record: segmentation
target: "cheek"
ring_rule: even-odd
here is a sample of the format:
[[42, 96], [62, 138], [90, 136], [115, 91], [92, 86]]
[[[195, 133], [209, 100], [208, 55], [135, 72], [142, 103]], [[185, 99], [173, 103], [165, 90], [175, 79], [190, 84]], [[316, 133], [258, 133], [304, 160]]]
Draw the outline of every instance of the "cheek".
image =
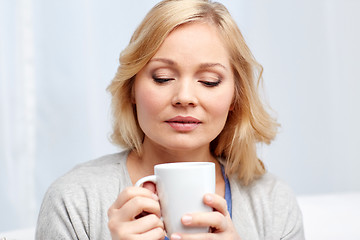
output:
[[225, 121], [227, 117], [228, 113], [231, 109], [234, 95], [232, 91], [232, 88], [230, 88], [230, 91], [225, 91], [220, 94], [216, 96], [214, 96], [210, 99], [208, 101], [208, 105], [212, 112], [214, 117], [218, 118], [220, 122], [221, 121]]
[[218, 102], [214, 103], [212, 110], [213, 114], [213, 115], [219, 122], [224, 123], [225, 123], [226, 120], [230, 109], [230, 106], [231, 102], [226, 102], [226, 104], [225, 101], [221, 103]]
[[147, 119], [151, 116], [157, 116], [157, 113], [160, 111], [162, 102], [160, 97], [159, 96], [159, 92], [146, 87], [147, 86], [136, 86], [135, 84], [135, 101], [137, 112], [138, 117], [140, 122], [141, 122], [146, 119]]

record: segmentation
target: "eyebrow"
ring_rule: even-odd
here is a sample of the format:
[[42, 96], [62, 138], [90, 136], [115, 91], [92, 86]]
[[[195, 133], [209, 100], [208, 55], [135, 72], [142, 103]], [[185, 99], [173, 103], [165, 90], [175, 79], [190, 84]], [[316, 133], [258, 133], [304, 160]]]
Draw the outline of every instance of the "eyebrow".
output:
[[169, 65], [175, 65], [177, 64], [173, 61], [169, 59], [165, 58], [154, 58], [150, 60], [150, 62], [154, 61], [157, 62], [161, 62], [165, 63]]
[[220, 67], [224, 69], [225, 69], [227, 68], [223, 65], [219, 63], [204, 63], [200, 65], [200, 69], [212, 68], [215, 67]]
[[[224, 69], [226, 69], [226, 68], [223, 64], [217, 63], [203, 63], [201, 64], [200, 65], [200, 69], [204, 69], [216, 67], [220, 67]], [[153, 61], [158, 62], [162, 62], [172, 66], [177, 65], [174, 61], [166, 58], [154, 58], [149, 61], [151, 62]]]

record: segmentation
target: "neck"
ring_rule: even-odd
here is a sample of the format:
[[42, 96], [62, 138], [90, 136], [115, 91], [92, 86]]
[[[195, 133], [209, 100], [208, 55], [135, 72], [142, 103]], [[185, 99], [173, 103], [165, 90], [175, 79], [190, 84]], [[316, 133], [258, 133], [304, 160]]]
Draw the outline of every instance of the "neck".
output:
[[143, 147], [143, 151], [142, 160], [147, 163], [151, 163], [153, 165], [164, 163], [175, 162], [216, 162], [216, 158], [212, 155], [210, 151], [209, 146], [205, 146], [200, 148], [194, 149], [169, 149], [159, 146], [155, 146], [147, 142], [149, 141], [144, 141]]
[[149, 142], [145, 139], [143, 146], [143, 152], [142, 156], [138, 156], [135, 152], [131, 152], [128, 158], [127, 165], [132, 182], [134, 183], [141, 178], [145, 176], [154, 174], [154, 166], [158, 164], [174, 162], [214, 162], [216, 167], [216, 171], [217, 193], [223, 196], [224, 192], [224, 183], [221, 171], [221, 167], [219, 163], [215, 157], [211, 154], [209, 146], [196, 149], [187, 150], [181, 149], [167, 149], [160, 146], [155, 146]]

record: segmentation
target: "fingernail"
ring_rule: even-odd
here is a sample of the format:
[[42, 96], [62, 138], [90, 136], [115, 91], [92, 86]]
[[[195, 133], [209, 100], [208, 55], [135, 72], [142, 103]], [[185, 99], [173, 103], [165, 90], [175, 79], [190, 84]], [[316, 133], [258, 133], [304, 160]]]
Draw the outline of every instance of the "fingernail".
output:
[[205, 200], [206, 202], [211, 203], [213, 200], [212, 196], [210, 194], [206, 194], [205, 196]]
[[181, 236], [175, 233], [171, 235], [171, 240], [181, 240]]
[[157, 201], [159, 200], [159, 198], [156, 194], [152, 194], [152, 198]]
[[182, 220], [183, 224], [187, 225], [191, 224], [192, 220], [192, 216], [188, 215], [184, 215], [182, 218]]

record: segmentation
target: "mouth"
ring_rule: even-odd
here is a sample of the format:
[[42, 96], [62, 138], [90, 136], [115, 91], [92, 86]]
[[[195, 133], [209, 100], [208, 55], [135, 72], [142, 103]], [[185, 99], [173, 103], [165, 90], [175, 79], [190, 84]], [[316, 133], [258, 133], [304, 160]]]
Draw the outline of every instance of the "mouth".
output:
[[170, 119], [164, 122], [168, 123], [171, 127], [177, 131], [182, 132], [188, 132], [193, 130], [198, 127], [201, 123], [201, 121], [193, 117], [189, 117], [177, 116], [175, 117]]

